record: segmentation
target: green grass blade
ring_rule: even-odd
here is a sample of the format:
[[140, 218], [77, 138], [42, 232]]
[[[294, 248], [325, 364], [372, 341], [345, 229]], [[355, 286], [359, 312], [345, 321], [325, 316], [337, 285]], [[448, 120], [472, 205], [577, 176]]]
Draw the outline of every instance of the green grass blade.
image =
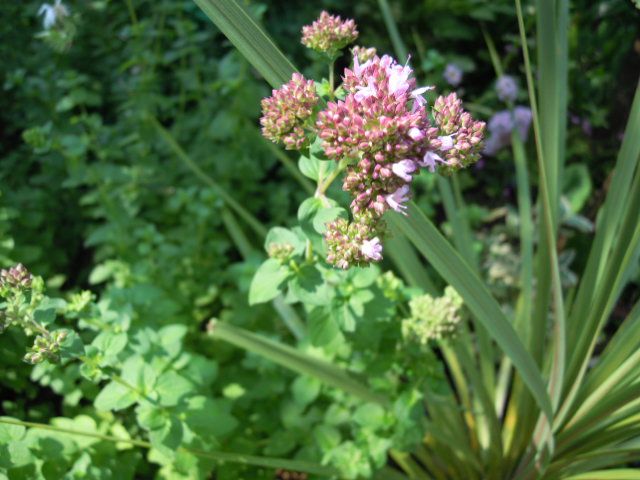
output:
[[611, 470], [599, 470], [570, 476], [565, 478], [565, 480], [640, 480], [640, 469], [613, 469]]
[[640, 171], [636, 171], [630, 195], [629, 204], [625, 210], [617, 239], [613, 246], [612, 253], [605, 269], [601, 287], [596, 290], [593, 302], [579, 334], [579, 339], [575, 347], [573, 356], [569, 365], [567, 383], [570, 378], [573, 382], [566, 396], [563, 406], [556, 419], [557, 425], [561, 424], [569, 413], [574, 408], [577, 391], [586, 372], [590, 357], [595, 347], [599, 334], [603, 329], [616, 302], [623, 288], [629, 280], [629, 275], [636, 265], [640, 254], [640, 228], [638, 228], [638, 218], [640, 218]]
[[591, 307], [595, 291], [602, 278], [603, 271], [608, 262], [610, 251], [624, 211], [628, 201], [630, 187], [640, 155], [640, 124], [640, 81], [636, 89], [622, 143], [617, 159], [608, 194], [598, 216], [596, 227], [596, 232], [583, 277], [569, 319], [569, 326], [572, 330], [579, 331], [576, 326], [583, 323]]
[[[223, 463], [228, 462], [277, 469], [282, 468], [290, 470], [300, 471], [323, 476], [332, 476], [338, 473], [334, 468], [311, 462], [280, 458], [264, 457], [227, 452], [206, 451], [179, 446], [177, 450], [192, 453], [193, 455]], [[146, 449], [150, 449], [154, 446], [146, 441], [128, 437], [122, 437], [60, 427], [53, 425], [31, 422], [5, 417], [0, 417], [0, 424], [15, 425], [33, 429], [46, 430], [68, 435], [93, 438], [104, 441], [127, 444]]]
[[600, 356], [598, 363], [587, 375], [584, 382], [578, 400], [579, 404], [584, 395], [590, 393], [609, 378], [620, 365], [640, 347], [640, 301], [638, 301], [623, 323], [613, 336]]
[[421, 288], [427, 293], [431, 295], [438, 295], [438, 291], [416, 253], [413, 246], [401, 232], [397, 231], [393, 231], [393, 235], [386, 240], [386, 249], [388, 254], [408, 284], [414, 286]]
[[[565, 371], [566, 349], [566, 331], [564, 305], [556, 247], [556, 227], [557, 221], [555, 217], [558, 206], [557, 192], [552, 191], [558, 186], [550, 178], [557, 174], [559, 160], [556, 152], [548, 152], [553, 146], [553, 140], [549, 141], [546, 147], [543, 139], [538, 111], [538, 104], [535, 93], [532, 68], [529, 56], [521, 4], [520, 0], [515, 0], [522, 50], [524, 59], [528, 90], [533, 119], [533, 123], [540, 179], [540, 196], [542, 207], [544, 242], [549, 257], [538, 255], [540, 276], [538, 285], [540, 291], [542, 284], [540, 278], [551, 277], [554, 305], [554, 317], [553, 338], [554, 344], [548, 388], [554, 411], [560, 403]], [[553, 441], [551, 417], [544, 418], [540, 415], [534, 433], [536, 447], [539, 452], [547, 445], [552, 453]], [[538, 304], [540, 315], [535, 318], [537, 336], [531, 339], [537, 342], [544, 342], [542, 325], [546, 324], [546, 312], [542, 316], [542, 305]], [[539, 17], [539, 21], [555, 24], [555, 14], [548, 17]], [[556, 79], [553, 84], [559, 88], [560, 79]], [[538, 34], [542, 28], [538, 24]], [[551, 160], [546, 157], [549, 153]]]
[[[549, 385], [549, 389], [554, 408], [558, 405], [562, 391], [562, 385], [566, 353], [566, 337], [564, 305], [556, 246], [556, 226], [557, 194], [554, 176], [557, 172], [557, 152], [548, 153], [555, 147], [555, 137], [545, 139], [541, 124], [542, 121], [552, 121], [547, 118], [540, 118], [538, 111], [538, 104], [535, 93], [532, 68], [529, 57], [522, 11], [520, 0], [516, 0], [516, 9], [526, 73], [529, 96], [532, 113], [540, 179], [540, 195], [542, 206], [544, 233], [544, 239], [549, 255], [547, 259], [539, 254], [540, 268], [544, 271], [544, 262], [548, 262], [548, 268], [551, 275], [555, 317], [554, 328], [554, 340], [555, 344]], [[555, 25], [555, 14], [549, 13], [538, 18], [538, 33], [545, 31], [549, 24]], [[545, 318], [535, 319], [541, 323], [546, 323]], [[553, 86], [559, 88], [556, 84], [562, 80], [555, 80]], [[550, 4], [554, 2], [538, 2]], [[557, 119], [555, 124], [557, 128]]]
[[238, 2], [231, 0], [193, 0], [203, 11], [250, 63], [265, 79], [272, 87], [276, 88], [290, 80], [291, 76], [296, 70], [294, 66], [278, 48], [273, 41]]
[[579, 408], [573, 418], [579, 418], [590, 411], [607, 397], [615, 394], [614, 390], [629, 382], [634, 380], [640, 373], [639, 369], [640, 365], [640, 350], [637, 350], [617, 368], [582, 401]]
[[289, 346], [261, 336], [238, 327], [233, 326], [227, 323], [212, 320], [209, 325], [208, 330], [211, 336], [264, 357], [295, 372], [317, 378], [327, 384], [340, 389], [365, 401], [378, 403], [386, 406], [390, 403], [385, 397], [374, 392], [370, 388], [356, 380], [347, 372], [328, 362], [311, 356]]
[[447, 282], [454, 287], [464, 300], [468, 308], [484, 326], [503, 351], [510, 357], [516, 369], [532, 393], [538, 405], [548, 418], [552, 420], [552, 407], [544, 382], [535, 363], [524, 347], [499, 305], [473, 270], [418, 208], [414, 203], [410, 203], [407, 217], [390, 213], [389, 218], [390, 223], [400, 229], [414, 244], [418, 250], [434, 267]]
[[519, 214], [520, 254], [522, 263], [520, 275], [520, 293], [517, 306], [516, 327], [521, 338], [526, 341], [529, 337], [533, 294], [533, 240], [534, 230], [532, 216], [531, 196], [526, 154], [524, 150], [524, 145], [518, 133], [515, 129], [512, 133], [512, 146], [516, 175], [518, 208]]

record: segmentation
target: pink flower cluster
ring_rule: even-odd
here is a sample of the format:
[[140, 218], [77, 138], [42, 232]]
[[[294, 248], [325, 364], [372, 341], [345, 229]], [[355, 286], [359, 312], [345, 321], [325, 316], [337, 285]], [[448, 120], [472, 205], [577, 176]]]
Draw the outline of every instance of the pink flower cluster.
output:
[[[412, 179], [422, 169], [451, 171], [477, 160], [485, 123], [474, 121], [468, 113], [462, 110], [461, 103], [454, 94], [437, 99], [433, 112], [434, 123], [430, 123], [423, 94], [433, 87], [417, 87], [409, 65], [401, 65], [388, 56], [374, 57], [360, 65], [358, 52], [354, 52], [354, 68], [345, 70], [343, 86], [347, 93], [343, 101], [329, 102], [325, 110], [319, 113], [316, 125], [326, 156], [347, 165], [342, 189], [352, 194], [351, 210], [354, 224], [347, 226], [342, 222], [329, 225], [325, 237], [330, 253], [328, 261], [343, 268], [366, 261], [378, 261], [382, 258], [379, 237], [384, 234], [384, 225], [380, 218], [389, 208], [405, 215]], [[374, 238], [376, 249], [371, 247]], [[369, 232], [364, 238], [362, 232]]]
[[321, 53], [325, 53], [332, 57], [336, 55], [339, 51], [357, 39], [358, 35], [358, 31], [354, 21], [350, 19], [343, 21], [340, 16], [332, 16], [327, 11], [322, 11], [319, 18], [310, 25], [304, 26], [302, 30], [302, 39], [301, 43], [305, 46]]
[[263, 135], [275, 143], [283, 143], [286, 149], [293, 150], [298, 150], [309, 144], [304, 129], [305, 120], [310, 118], [319, 99], [317, 95], [314, 82], [306, 79], [299, 73], [294, 73], [290, 82], [284, 85], [279, 89], [272, 91], [272, 96], [263, 99], [261, 103], [263, 114], [260, 120]]
[[438, 149], [441, 155], [434, 159], [441, 163], [441, 170], [446, 173], [452, 172], [468, 166], [474, 163], [479, 159], [485, 132], [485, 122], [474, 120], [470, 114], [463, 110], [461, 101], [454, 92], [445, 97], [438, 97], [435, 102], [433, 108], [434, 121], [439, 126], [439, 142]]
[[[433, 87], [417, 87], [410, 66], [399, 64], [389, 56], [378, 57], [372, 49], [354, 48], [354, 68], [344, 70], [342, 87], [346, 93], [344, 99], [328, 102], [326, 108], [318, 113], [314, 126], [310, 119], [318, 100], [313, 82], [295, 73], [291, 81], [262, 101], [264, 115], [261, 120], [264, 136], [275, 142], [283, 142], [288, 149], [300, 149], [308, 144], [303, 127], [315, 128], [326, 156], [340, 163], [346, 169], [342, 188], [351, 194], [352, 223], [342, 219], [327, 224], [325, 238], [328, 250], [327, 262], [343, 268], [382, 260], [381, 239], [386, 232], [382, 216], [389, 209], [406, 215], [407, 203], [411, 195], [410, 183], [422, 168], [448, 173], [469, 165], [479, 158], [485, 123], [474, 120], [463, 108], [456, 94], [438, 98], [433, 107], [431, 122], [423, 94]], [[336, 47], [357, 34], [353, 21], [344, 22], [323, 12], [319, 20], [303, 29], [303, 43], [327, 49]]]
[[325, 234], [325, 241], [327, 245], [327, 262], [340, 268], [345, 269], [355, 265], [365, 266], [372, 261], [378, 261], [382, 259], [382, 244], [377, 236], [371, 238], [371, 231], [368, 225], [364, 223], [350, 222], [344, 219], [340, 218], [327, 224], [327, 230]]

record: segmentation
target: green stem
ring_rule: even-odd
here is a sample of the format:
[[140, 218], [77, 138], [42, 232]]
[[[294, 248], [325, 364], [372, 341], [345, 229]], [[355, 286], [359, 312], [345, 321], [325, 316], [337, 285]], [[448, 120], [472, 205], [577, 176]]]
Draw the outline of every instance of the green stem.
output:
[[341, 162], [336, 170], [335, 170], [325, 179], [319, 178], [318, 185], [315, 195], [318, 197], [324, 195], [330, 186], [333, 182], [342, 172], [347, 165]]
[[31, 327], [37, 331], [41, 334], [48, 338], [50, 338], [51, 335], [49, 331], [33, 319], [30, 319], [29, 322]]
[[[230, 462], [276, 469], [282, 468], [327, 476], [336, 475], [337, 471], [333, 468], [324, 466], [310, 462], [248, 455], [225, 452], [208, 452], [197, 449], [178, 447], [179, 451], [187, 452], [200, 457], [210, 459], [219, 462]], [[124, 443], [147, 449], [153, 448], [152, 443], [133, 438], [126, 438], [98, 433], [53, 426], [45, 424], [12, 419], [0, 416], [0, 423], [28, 428], [32, 428], [85, 437], [116, 443]]]
[[329, 84], [330, 88], [329, 95], [332, 100], [334, 99], [335, 95], [335, 86], [334, 69], [335, 59], [330, 60], [329, 69]]
[[138, 21], [136, 13], [131, 0], [125, 0], [129, 13], [131, 20], [131, 22], [133, 26], [137, 26]]
[[484, 25], [481, 25], [481, 29], [490, 57], [492, 63], [497, 76], [499, 77], [503, 75], [503, 71], [501, 62], [496, 50], [495, 45], [491, 37], [487, 31]]
[[402, 62], [408, 58], [408, 51], [401, 37], [394, 18], [387, 0], [377, 0], [393, 46], [399, 61]]

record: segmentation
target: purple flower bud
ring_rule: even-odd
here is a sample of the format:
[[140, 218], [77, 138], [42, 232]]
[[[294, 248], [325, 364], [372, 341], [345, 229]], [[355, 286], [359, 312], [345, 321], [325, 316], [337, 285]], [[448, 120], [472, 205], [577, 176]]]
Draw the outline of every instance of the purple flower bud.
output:
[[507, 75], [502, 75], [496, 82], [496, 91], [499, 99], [505, 102], [513, 102], [517, 97], [518, 91], [518, 87], [514, 77]]
[[456, 87], [460, 84], [463, 78], [463, 72], [461, 68], [457, 65], [453, 63], [450, 63], [446, 65], [443, 75], [443, 79], [444, 78], [450, 86]]

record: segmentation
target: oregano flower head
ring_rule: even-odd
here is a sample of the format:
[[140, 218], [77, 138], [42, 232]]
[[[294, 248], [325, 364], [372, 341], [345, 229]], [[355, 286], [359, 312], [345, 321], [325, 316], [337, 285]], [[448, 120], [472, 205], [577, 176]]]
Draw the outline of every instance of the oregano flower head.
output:
[[[344, 70], [339, 96], [332, 90], [325, 108], [314, 117], [314, 109], [319, 101], [314, 83], [296, 72], [289, 82], [262, 101], [263, 116], [261, 120], [263, 135], [274, 142], [283, 143], [287, 149], [302, 149], [310, 144], [305, 129], [317, 134], [326, 157], [337, 162], [339, 171], [344, 170], [342, 189], [351, 195], [351, 220], [339, 219], [326, 225], [325, 240], [328, 249], [327, 262], [345, 270], [353, 265], [364, 265], [382, 260], [382, 242], [386, 229], [382, 217], [389, 208], [405, 216], [411, 196], [411, 181], [423, 168], [446, 173], [468, 166], [478, 159], [485, 128], [484, 122], [474, 120], [469, 113], [463, 110], [461, 102], [455, 94], [438, 98], [430, 113], [423, 95], [435, 87], [427, 86], [417, 87], [411, 66], [403, 65], [388, 55], [377, 56], [374, 49], [354, 47], [353, 52], [353, 67]], [[344, 22], [323, 12], [319, 20], [304, 29], [303, 42], [329, 48], [328, 38], [356, 28], [351, 21]], [[273, 256], [281, 256], [282, 252], [273, 252]], [[332, 48], [343, 44], [334, 42]]]
[[289, 150], [295, 149], [299, 150], [308, 144], [304, 128], [305, 120], [309, 119], [318, 100], [314, 82], [306, 79], [299, 73], [294, 73], [291, 80], [280, 88], [272, 90], [272, 96], [263, 99], [261, 103], [263, 114], [260, 120], [263, 135], [275, 143], [281, 143]]
[[462, 298], [452, 287], [447, 286], [442, 297], [433, 297], [427, 294], [413, 298], [409, 303], [411, 314], [409, 318], [405, 319], [402, 325], [404, 336], [424, 345], [433, 340], [440, 340], [454, 337], [462, 318], [461, 312], [463, 304]]
[[334, 16], [323, 10], [318, 19], [314, 21], [311, 25], [307, 25], [302, 28], [302, 38], [301, 43], [307, 47], [320, 53], [324, 53], [331, 57], [335, 57], [339, 51], [357, 39], [358, 35], [358, 31], [355, 23], [353, 19], [342, 20], [340, 16]]
[[437, 159], [440, 163], [440, 170], [445, 173], [449, 173], [471, 165], [479, 159], [485, 130], [485, 122], [474, 120], [471, 115], [462, 108], [462, 102], [454, 92], [447, 96], [441, 96], [436, 99], [433, 109], [434, 120], [439, 129], [439, 134], [437, 147], [441, 153], [442, 157]]
[[0, 270], [0, 288], [30, 288], [33, 278], [30, 272], [20, 263], [10, 268]]

